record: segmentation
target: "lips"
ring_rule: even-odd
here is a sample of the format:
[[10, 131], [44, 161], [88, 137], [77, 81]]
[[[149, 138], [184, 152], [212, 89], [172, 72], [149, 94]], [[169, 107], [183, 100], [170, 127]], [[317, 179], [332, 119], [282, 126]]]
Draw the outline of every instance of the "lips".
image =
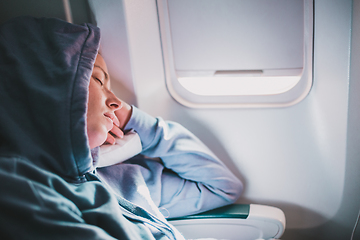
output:
[[112, 113], [104, 113], [104, 115], [106, 118], [107, 120], [108, 118], [108, 124], [107, 126], [109, 132], [112, 128], [114, 123], [115, 115]]
[[107, 112], [103, 114], [105, 115], [103, 116], [110, 118], [113, 122], [114, 117], [115, 119], [115, 115], [116, 114]]

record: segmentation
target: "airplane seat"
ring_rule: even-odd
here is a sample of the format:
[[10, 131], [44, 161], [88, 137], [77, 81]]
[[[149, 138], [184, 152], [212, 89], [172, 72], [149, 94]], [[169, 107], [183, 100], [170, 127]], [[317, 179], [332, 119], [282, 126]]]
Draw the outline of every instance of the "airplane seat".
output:
[[281, 209], [271, 206], [255, 204], [235, 204], [219, 208], [202, 213], [178, 218], [169, 218], [168, 221], [178, 229], [183, 234], [186, 239], [201, 239], [242, 240], [266, 240], [279, 239], [285, 231], [286, 223], [285, 215]]
[[[285, 229], [285, 215], [281, 209], [275, 207], [256, 204], [232, 204], [195, 215], [191, 215], [175, 218], [168, 218], [168, 221], [173, 225], [184, 235], [186, 239], [201, 239], [242, 240], [260, 240], [279, 239], [282, 235]], [[96, 163], [97, 167], [103, 167], [112, 165], [126, 160], [131, 157], [136, 155], [141, 152], [141, 141], [139, 135], [133, 131], [128, 133], [121, 139], [117, 139], [117, 145], [105, 145], [100, 147], [100, 156], [98, 162]]]

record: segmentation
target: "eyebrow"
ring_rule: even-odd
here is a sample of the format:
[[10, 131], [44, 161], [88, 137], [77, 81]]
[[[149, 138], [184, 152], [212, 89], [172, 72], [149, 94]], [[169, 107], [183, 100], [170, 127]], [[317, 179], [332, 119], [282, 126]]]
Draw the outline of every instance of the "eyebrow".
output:
[[109, 80], [109, 76], [107, 72], [100, 66], [98, 65], [94, 65], [94, 67], [100, 68], [103, 72], [105, 76], [106, 81], [107, 80]]

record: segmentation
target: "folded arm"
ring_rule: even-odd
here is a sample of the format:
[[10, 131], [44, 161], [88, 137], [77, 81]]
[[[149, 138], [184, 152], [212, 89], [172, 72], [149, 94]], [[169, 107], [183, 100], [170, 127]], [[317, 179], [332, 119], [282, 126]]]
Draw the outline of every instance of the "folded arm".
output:
[[[164, 215], [174, 217], [197, 213], [203, 211], [229, 204], [235, 202], [241, 193], [243, 188], [242, 183], [195, 135], [179, 124], [171, 121], [165, 121], [161, 118], [155, 118], [133, 107], [132, 115], [125, 129], [133, 129], [139, 134], [142, 145], [142, 154], [152, 158], [161, 158], [164, 168], [161, 178], [161, 199], [159, 203], [159, 208], [165, 211]], [[150, 192], [157, 192], [156, 190], [152, 191], [152, 186], [150, 182], [149, 186]]]

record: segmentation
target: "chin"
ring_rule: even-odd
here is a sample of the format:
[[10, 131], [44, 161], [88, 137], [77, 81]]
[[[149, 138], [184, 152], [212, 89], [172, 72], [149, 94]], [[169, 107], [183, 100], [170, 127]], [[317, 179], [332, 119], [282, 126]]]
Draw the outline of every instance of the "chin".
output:
[[105, 131], [101, 131], [101, 133], [98, 132], [97, 134], [88, 134], [88, 139], [90, 148], [92, 149], [96, 147], [100, 146], [105, 143], [105, 142], [107, 138], [108, 131], [104, 132]]
[[97, 145], [98, 146], [100, 146], [104, 144], [107, 138], [107, 131], [105, 135], [103, 135], [103, 137], [101, 139], [101, 141], [100, 139]]

